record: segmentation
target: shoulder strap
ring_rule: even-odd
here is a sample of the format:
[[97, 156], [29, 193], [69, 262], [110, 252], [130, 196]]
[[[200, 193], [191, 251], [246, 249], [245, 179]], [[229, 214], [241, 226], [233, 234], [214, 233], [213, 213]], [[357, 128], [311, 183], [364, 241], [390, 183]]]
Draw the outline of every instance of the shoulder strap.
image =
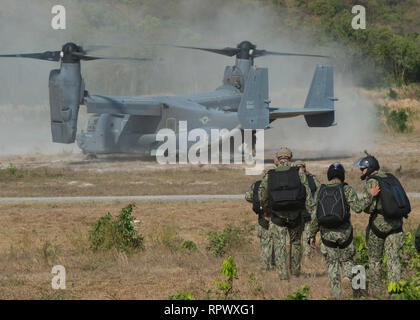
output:
[[263, 211], [261, 207], [260, 200], [259, 202], [258, 190], [260, 186], [261, 182], [261, 180], [260, 180], [256, 182], [255, 181], [253, 192], [253, 211], [258, 214], [261, 214]]

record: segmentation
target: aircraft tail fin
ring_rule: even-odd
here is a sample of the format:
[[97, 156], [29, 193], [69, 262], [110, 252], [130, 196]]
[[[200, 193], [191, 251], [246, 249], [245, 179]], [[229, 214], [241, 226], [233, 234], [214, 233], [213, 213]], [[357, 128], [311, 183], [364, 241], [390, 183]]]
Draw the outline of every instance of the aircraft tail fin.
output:
[[305, 119], [309, 127], [328, 127], [334, 125], [335, 116], [334, 107], [334, 101], [339, 100], [334, 97], [333, 72], [333, 66], [327, 66], [317, 65], [315, 71], [312, 81], [311, 86], [305, 101], [304, 108], [310, 108], [331, 109], [331, 112], [312, 115], [305, 115]]
[[268, 89], [268, 70], [265, 68], [251, 68], [249, 71], [242, 98], [238, 110], [238, 117], [243, 129], [250, 129], [254, 130], [259, 129], [265, 129], [269, 123], [269, 112]]

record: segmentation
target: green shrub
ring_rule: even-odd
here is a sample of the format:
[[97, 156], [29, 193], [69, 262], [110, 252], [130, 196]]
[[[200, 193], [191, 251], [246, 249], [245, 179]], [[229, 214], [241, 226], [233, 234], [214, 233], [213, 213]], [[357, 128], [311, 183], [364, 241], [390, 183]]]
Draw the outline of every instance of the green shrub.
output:
[[387, 286], [388, 293], [390, 294], [392, 298], [399, 300], [420, 300], [420, 278], [414, 278], [410, 281], [389, 282]]
[[234, 295], [233, 287], [233, 283], [234, 279], [237, 279], [237, 267], [230, 255], [227, 259], [222, 261], [221, 268], [221, 274], [227, 277], [226, 281], [219, 278], [214, 281], [213, 284], [216, 285], [219, 291], [218, 298], [230, 299], [232, 295]]
[[408, 114], [407, 110], [401, 108], [397, 110], [392, 110], [388, 115], [386, 121], [386, 123], [393, 131], [403, 133], [401, 132], [406, 132], [408, 129], [407, 123], [408, 119]]
[[286, 297], [285, 300], [306, 300], [310, 290], [308, 286], [307, 285], [303, 285], [299, 288], [296, 288], [296, 291]]
[[10, 163], [8, 168], [7, 169], [8, 173], [11, 175], [15, 175], [17, 171], [16, 167], [12, 166], [14, 165]]
[[368, 252], [366, 242], [363, 236], [360, 233], [353, 237], [354, 244], [356, 248], [355, 260], [355, 264], [363, 266], [367, 271], [369, 265], [368, 256]]
[[140, 250], [144, 248], [144, 237], [134, 229], [133, 222], [134, 218], [131, 214], [134, 207], [135, 207], [135, 203], [131, 203], [126, 207], [122, 208], [119, 215], [114, 219], [110, 213], [108, 213], [104, 216], [100, 217], [93, 227], [89, 236], [90, 248], [95, 251], [99, 250], [103, 251], [115, 248], [121, 251], [128, 252], [135, 250]]
[[398, 95], [396, 91], [391, 88], [390, 87], [388, 94], [389, 98], [394, 99], [394, 100], [398, 98]]
[[412, 130], [412, 126], [409, 125], [409, 122], [417, 118], [417, 113], [409, 109], [404, 108], [400, 108], [396, 110], [392, 110], [386, 105], [382, 106], [380, 105], [376, 105], [377, 111], [377, 115], [378, 119], [382, 122], [383, 121], [385, 126], [390, 130], [395, 132], [402, 133], [409, 132]]
[[182, 246], [184, 249], [196, 251], [198, 250], [197, 246], [193, 241], [187, 240], [183, 242]]
[[242, 235], [241, 237], [243, 231], [238, 227], [233, 226], [229, 224], [225, 226], [225, 227], [221, 233], [211, 231], [207, 234], [208, 244], [206, 248], [208, 250], [215, 256], [221, 256], [226, 253], [229, 249], [240, 247], [243, 243]]
[[169, 296], [169, 300], [191, 300], [191, 293], [187, 291], [185, 292], [181, 292], [177, 291], [174, 295], [171, 295]]

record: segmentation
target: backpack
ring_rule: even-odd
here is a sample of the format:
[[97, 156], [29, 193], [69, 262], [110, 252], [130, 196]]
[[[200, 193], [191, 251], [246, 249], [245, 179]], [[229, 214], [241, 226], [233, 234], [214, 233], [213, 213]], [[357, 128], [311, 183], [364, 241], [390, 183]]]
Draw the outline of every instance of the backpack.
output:
[[410, 202], [404, 189], [398, 179], [393, 175], [389, 173], [386, 173], [387, 177], [383, 178], [378, 176], [370, 176], [367, 178], [377, 180], [379, 184], [380, 188], [380, 198], [382, 205], [382, 210], [378, 212], [381, 213], [385, 218], [394, 219], [399, 219], [403, 217], [407, 218], [408, 214], [411, 210]]
[[292, 210], [305, 209], [306, 191], [305, 186], [301, 183], [297, 168], [292, 166], [289, 170], [283, 171], [269, 170], [268, 175], [269, 206], [274, 211]]
[[318, 193], [318, 196], [316, 208], [316, 215], [319, 225], [323, 227], [330, 228], [335, 228], [349, 221], [350, 217], [350, 209], [345, 199], [344, 192], [344, 183], [334, 186], [329, 186], [322, 184]]
[[257, 214], [262, 214], [263, 212], [260, 201], [259, 202], [258, 190], [261, 183], [261, 180], [260, 180], [256, 182], [255, 182], [253, 190], [253, 198], [252, 196], [253, 203], [252, 210]]
[[314, 182], [314, 177], [312, 175], [308, 174], [306, 174], [308, 182], [309, 188], [310, 188], [312, 197], [314, 196], [317, 188], [316, 187], [315, 180]]

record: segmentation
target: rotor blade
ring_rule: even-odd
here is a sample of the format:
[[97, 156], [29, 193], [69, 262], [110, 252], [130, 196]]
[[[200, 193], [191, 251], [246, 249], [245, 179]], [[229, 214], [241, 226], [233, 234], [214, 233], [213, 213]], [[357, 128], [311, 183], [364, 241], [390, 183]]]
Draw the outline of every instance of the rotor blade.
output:
[[4, 57], [9, 58], [9, 57], [18, 58], [28, 58], [41, 60], [52, 61], [59, 61], [61, 57], [60, 56], [60, 51], [45, 51], [47, 52], [40, 53], [36, 53], [18, 54], [14, 54], [0, 55], [0, 57]]
[[206, 51], [215, 53], [231, 57], [235, 55], [239, 52], [239, 49], [238, 48], [234, 48], [228, 47], [221, 49], [205, 48], [199, 47], [183, 46], [179, 46], [175, 45], [173, 47], [190, 49]]
[[321, 55], [306, 54], [294, 53], [278, 52], [262, 50], [254, 50], [253, 57], [257, 57], [271, 55], [291, 56], [302, 56], [317, 57], [330, 58], [329, 56]]
[[136, 61], [150, 61], [153, 59], [147, 58], [141, 58], [121, 57], [116, 57], [98, 56], [86, 55], [82, 53], [74, 52], [71, 54], [74, 55], [78, 57], [82, 60], [88, 61], [93, 60], [103, 59], [114, 60]]
[[87, 45], [89, 46], [84, 46], [83, 49], [86, 53], [95, 51], [111, 47], [108, 45]]

